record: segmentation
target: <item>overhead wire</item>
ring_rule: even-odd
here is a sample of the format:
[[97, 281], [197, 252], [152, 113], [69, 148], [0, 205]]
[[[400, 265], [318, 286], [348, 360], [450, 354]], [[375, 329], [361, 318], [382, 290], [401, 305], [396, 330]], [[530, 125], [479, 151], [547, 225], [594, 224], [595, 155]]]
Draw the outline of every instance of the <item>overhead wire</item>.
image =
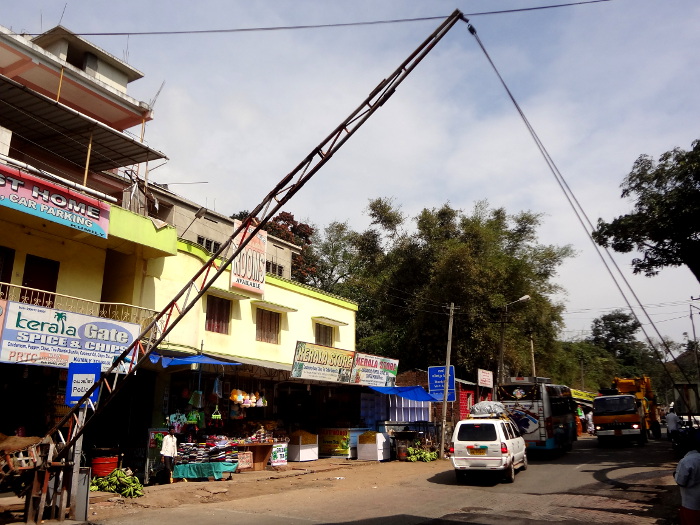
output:
[[[131, 31], [127, 32], [82, 32], [74, 34], [84, 37], [91, 36], [150, 36], [208, 34], [243, 33], [299, 30], [333, 28], [379, 25], [418, 22], [437, 20], [443, 20], [448, 17], [446, 15], [435, 16], [417, 17], [358, 22], [319, 24], [310, 24], [283, 26], [240, 28], [195, 30], [146, 31], [138, 32]], [[466, 17], [494, 15], [543, 10], [607, 2], [613, 0], [583, 0], [583, 1], [563, 3], [544, 6], [465, 13]], [[38, 36], [42, 33], [21, 33], [27, 36]]]
[[[560, 188], [591, 243], [628, 307], [633, 316], [639, 324], [648, 344], [660, 362], [665, 363], [663, 357], [647, 332], [629, 300], [618, 279], [605, 258], [602, 252], [606, 253], [612, 265], [631, 294], [637, 302], [637, 306], [649, 321], [648, 325], [653, 328], [666, 351], [673, 358], [674, 362], [678, 364], [670, 349], [632, 287], [614, 259], [608, 248], [598, 246], [592, 237], [591, 231], [595, 229], [587, 214], [563, 176], [536, 132], [491, 58], [472, 24], [466, 21], [470, 34], [472, 34], [495, 73], [517, 111]], [[691, 382], [682, 367], [678, 367], [686, 381]], [[664, 367], [665, 372], [670, 376], [668, 369]]]

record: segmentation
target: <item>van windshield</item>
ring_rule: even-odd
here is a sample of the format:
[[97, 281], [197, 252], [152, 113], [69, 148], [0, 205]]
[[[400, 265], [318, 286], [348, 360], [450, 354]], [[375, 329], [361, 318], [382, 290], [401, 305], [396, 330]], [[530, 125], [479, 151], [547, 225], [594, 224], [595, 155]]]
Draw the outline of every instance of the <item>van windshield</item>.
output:
[[494, 424], [490, 423], [463, 423], [459, 428], [457, 440], [460, 441], [497, 441], [497, 433]]
[[508, 384], [499, 386], [498, 390], [499, 394], [499, 400], [504, 401], [524, 401], [541, 400], [541, 396], [539, 386], [538, 384]]

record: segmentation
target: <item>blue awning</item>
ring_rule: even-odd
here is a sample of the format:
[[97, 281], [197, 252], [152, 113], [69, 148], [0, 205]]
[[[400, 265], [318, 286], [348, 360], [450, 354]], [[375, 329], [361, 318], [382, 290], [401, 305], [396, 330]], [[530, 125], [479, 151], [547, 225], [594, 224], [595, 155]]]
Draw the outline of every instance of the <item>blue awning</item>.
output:
[[430, 394], [422, 386], [410, 386], [388, 387], [380, 387], [370, 386], [371, 389], [384, 394], [395, 395], [407, 399], [415, 401], [442, 402], [444, 396]]
[[149, 356], [150, 361], [155, 364], [160, 360], [162, 366], [165, 368], [171, 365], [211, 364], [220, 365], [240, 365], [241, 363], [236, 362], [222, 361], [202, 355], [196, 355], [184, 357], [168, 357], [155, 353], [151, 353]]

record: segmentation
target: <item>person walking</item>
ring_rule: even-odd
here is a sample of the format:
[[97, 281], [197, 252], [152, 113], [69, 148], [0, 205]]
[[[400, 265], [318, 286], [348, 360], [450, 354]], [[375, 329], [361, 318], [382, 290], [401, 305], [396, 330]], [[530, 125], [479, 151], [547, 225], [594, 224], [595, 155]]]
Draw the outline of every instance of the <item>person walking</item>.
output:
[[671, 407], [666, 415], [666, 423], [668, 438], [669, 440], [673, 440], [677, 436], [679, 432], [680, 420], [679, 416], [675, 413], [675, 409]]
[[175, 428], [171, 425], [169, 428], [169, 434], [164, 436], [160, 453], [163, 458], [165, 468], [168, 473], [168, 483], [172, 483], [173, 465], [173, 460], [177, 455], [177, 439], [175, 435]]
[[595, 433], [595, 427], [593, 423], [593, 412], [594, 411], [590, 410], [585, 414], [585, 418], [587, 426], [587, 431], [589, 435], [594, 435]]
[[697, 448], [690, 451], [680, 460], [674, 473], [674, 479], [680, 488], [681, 500], [681, 506], [679, 511], [680, 519], [680, 525], [696, 525], [700, 523], [700, 452]]

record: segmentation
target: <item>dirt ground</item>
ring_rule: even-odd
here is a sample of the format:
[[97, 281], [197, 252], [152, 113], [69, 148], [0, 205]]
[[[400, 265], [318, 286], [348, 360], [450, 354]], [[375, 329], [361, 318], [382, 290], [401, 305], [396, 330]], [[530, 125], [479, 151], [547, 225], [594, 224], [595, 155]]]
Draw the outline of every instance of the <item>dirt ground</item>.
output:
[[91, 523], [97, 523], [114, 516], [146, 508], [162, 508], [197, 503], [209, 503], [239, 500], [264, 493], [271, 495], [284, 491], [322, 485], [332, 486], [338, 479], [342, 479], [344, 491], [380, 483], [384, 485], [399, 483], [408, 468], [412, 475], [423, 475], [427, 477], [451, 467], [448, 462], [442, 461], [408, 463], [395, 461], [389, 462], [367, 462], [334, 458], [326, 458], [310, 462], [291, 463], [273, 470], [237, 472], [228, 479], [226, 473], [221, 481], [192, 481], [176, 480], [171, 484], [144, 487], [145, 494], [142, 498], [127, 499], [111, 494], [92, 493], [88, 517]]

